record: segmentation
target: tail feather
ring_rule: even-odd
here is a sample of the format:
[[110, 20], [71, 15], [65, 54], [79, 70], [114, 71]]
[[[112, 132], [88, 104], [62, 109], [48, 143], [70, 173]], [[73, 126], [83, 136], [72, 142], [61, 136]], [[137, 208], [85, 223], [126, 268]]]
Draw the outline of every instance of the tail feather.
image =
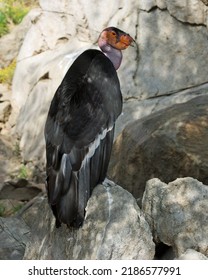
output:
[[79, 171], [73, 171], [72, 168], [71, 159], [69, 154], [63, 154], [61, 160], [60, 168], [58, 171], [52, 170], [48, 177], [49, 203], [50, 203], [54, 214], [56, 218], [56, 225], [59, 226], [63, 222], [69, 226], [80, 227], [84, 221], [85, 213], [85, 209], [89, 198], [94, 188], [98, 183], [102, 183], [106, 176], [109, 161], [113, 142], [114, 128], [113, 128], [107, 132], [105, 138], [101, 139], [92, 156], [85, 159], [84, 163]]
[[66, 224], [70, 225], [73, 223], [77, 213], [78, 207], [77, 209], [78, 193], [78, 182], [76, 176], [73, 174], [71, 177], [70, 186], [65, 194], [62, 195], [59, 201], [56, 205], [57, 211], [57, 219], [62, 222]]

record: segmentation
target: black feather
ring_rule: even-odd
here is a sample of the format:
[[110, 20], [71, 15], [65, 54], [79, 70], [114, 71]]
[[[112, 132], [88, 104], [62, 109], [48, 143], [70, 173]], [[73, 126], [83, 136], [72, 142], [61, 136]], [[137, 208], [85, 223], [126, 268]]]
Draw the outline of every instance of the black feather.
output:
[[122, 99], [119, 82], [116, 71], [112, 63], [102, 52], [95, 50], [87, 50], [78, 57], [67, 72], [62, 82], [57, 90], [51, 103], [45, 127], [46, 153], [47, 167], [46, 165], [47, 179], [46, 184], [49, 202], [57, 221], [56, 222], [58, 227], [62, 223], [72, 226], [79, 227], [82, 223], [84, 219], [86, 205], [89, 198], [94, 187], [105, 179], [111, 152], [114, 133], [114, 124], [122, 109]]

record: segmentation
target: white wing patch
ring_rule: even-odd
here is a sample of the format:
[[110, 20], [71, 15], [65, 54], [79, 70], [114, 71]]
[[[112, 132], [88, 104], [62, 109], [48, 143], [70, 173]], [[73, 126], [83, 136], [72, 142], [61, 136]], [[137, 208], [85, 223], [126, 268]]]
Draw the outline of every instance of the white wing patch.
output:
[[101, 140], [102, 140], [106, 137], [107, 133], [113, 129], [113, 126], [111, 126], [111, 127], [107, 129], [107, 128], [102, 131], [102, 133], [99, 133], [95, 139], [89, 146], [89, 150], [87, 154], [85, 156], [82, 162], [82, 163], [80, 170], [86, 163], [91, 158], [92, 158], [96, 150], [100, 144]]
[[[101, 141], [106, 137], [107, 133], [113, 129], [113, 126], [111, 126], [111, 127], [107, 129], [107, 128], [102, 131], [102, 133], [99, 133], [93, 142], [89, 145], [89, 149], [88, 152], [83, 159], [80, 169], [84, 167], [87, 162], [88, 162], [90, 158], [92, 158], [95, 153], [96, 150], [99, 146]], [[65, 177], [67, 171], [66, 168], [66, 162], [68, 155], [69, 154], [64, 153], [61, 160], [61, 164], [60, 168], [64, 177]], [[58, 183], [54, 184], [57, 185], [57, 184]], [[58, 176], [56, 177], [58, 178]], [[56, 180], [58, 181], [58, 179]]]

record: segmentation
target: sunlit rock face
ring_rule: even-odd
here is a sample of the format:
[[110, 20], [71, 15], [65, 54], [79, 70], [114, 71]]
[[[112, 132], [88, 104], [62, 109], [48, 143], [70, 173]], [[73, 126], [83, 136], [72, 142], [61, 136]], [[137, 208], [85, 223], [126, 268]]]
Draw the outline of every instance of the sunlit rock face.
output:
[[192, 257], [189, 250], [189, 258], [196, 259], [203, 258], [205, 259], [208, 255], [208, 245], [207, 232], [208, 228], [207, 221], [208, 216], [207, 212], [208, 198], [208, 186], [203, 184], [195, 179], [188, 177], [186, 178], [180, 178], [168, 184], [166, 184], [155, 178], [148, 181], [146, 187], [142, 202], [142, 209], [153, 233], [154, 239], [156, 243], [162, 242], [173, 248], [176, 256], [180, 258], [181, 255], [186, 254], [181, 258], [188, 259], [187, 250], [193, 249], [204, 255], [194, 256], [192, 250]]

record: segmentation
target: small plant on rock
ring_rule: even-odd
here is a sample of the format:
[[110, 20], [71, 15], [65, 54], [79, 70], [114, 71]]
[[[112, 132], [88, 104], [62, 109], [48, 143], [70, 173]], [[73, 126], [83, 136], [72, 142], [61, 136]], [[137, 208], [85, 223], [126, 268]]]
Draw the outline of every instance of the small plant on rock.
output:
[[0, 69], [0, 83], [2, 83], [11, 84], [12, 82], [13, 77], [16, 66], [16, 60], [12, 60], [14, 61], [11, 63], [6, 67], [2, 69]]

